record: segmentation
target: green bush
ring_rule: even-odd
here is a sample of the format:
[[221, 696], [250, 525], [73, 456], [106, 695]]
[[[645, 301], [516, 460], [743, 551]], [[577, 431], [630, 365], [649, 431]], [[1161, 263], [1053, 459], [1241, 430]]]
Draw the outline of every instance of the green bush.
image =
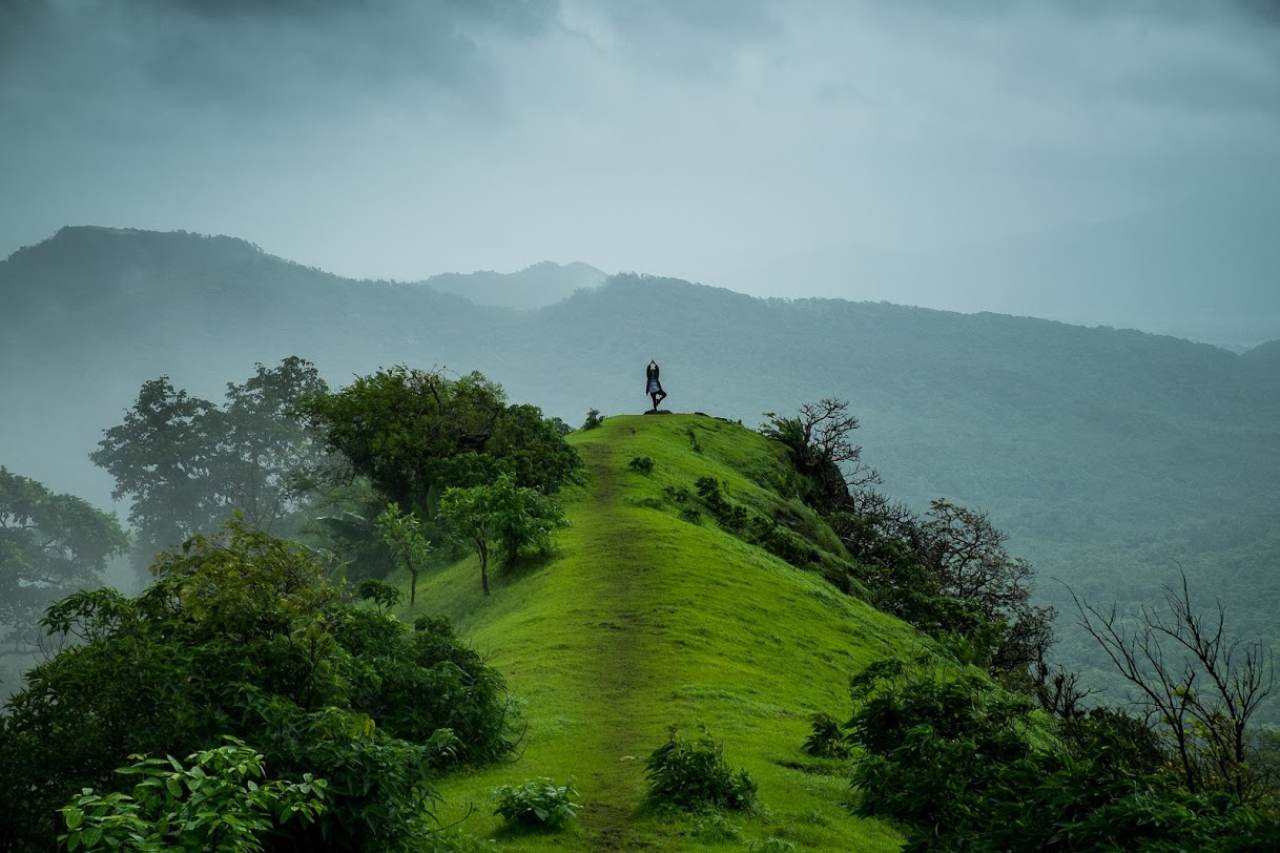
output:
[[605, 418], [597, 409], [592, 408], [587, 413], [583, 424], [581, 430], [589, 430], [597, 428], [604, 422]]
[[646, 456], [638, 456], [632, 458], [628, 464], [631, 469], [641, 474], [646, 475], [651, 474], [654, 469], [655, 464], [653, 458]]
[[290, 820], [312, 823], [325, 807], [327, 782], [304, 773], [299, 781], [267, 780], [264, 756], [233, 738], [230, 744], [190, 755], [185, 766], [174, 759], [134, 757], [136, 762], [115, 772], [134, 781], [131, 793], [100, 794], [87, 788], [59, 810], [67, 831], [57, 838], [69, 851], [107, 849], [158, 851], [171, 849], [224, 851], [231, 853], [262, 850], [262, 838]]
[[896, 662], [880, 662], [852, 681], [856, 706], [850, 725], [851, 738], [862, 751], [855, 763], [853, 782], [861, 791], [862, 813], [887, 817], [909, 825], [907, 850], [962, 849], [1075, 850], [1089, 849], [1226, 850], [1276, 849], [1280, 820], [1221, 794], [1193, 794], [1179, 787], [1177, 776], [1150, 762], [1147, 744], [1134, 734], [1131, 718], [1113, 711], [1091, 716], [1087, 723], [1076, 723], [1070, 741], [1024, 697], [1008, 693], [972, 670], [961, 673], [906, 669]]
[[233, 524], [221, 540], [192, 539], [180, 552], [160, 556], [153, 568], [157, 580], [136, 599], [106, 589], [76, 593], [51, 607], [43, 621], [52, 634], [79, 641], [27, 673], [24, 689], [11, 699], [0, 718], [0, 848], [41, 847], [54, 837], [56, 811], [85, 787], [108, 794], [123, 784], [115, 771], [133, 755], [188, 755], [235, 736], [261, 751], [276, 777], [296, 781], [306, 772], [328, 780], [328, 803], [313, 825], [290, 824], [289, 836], [298, 847], [393, 848], [415, 834], [431, 797], [427, 776], [445, 765], [494, 760], [511, 750], [506, 691], [500, 676], [458, 642], [444, 621], [422, 620], [412, 626], [344, 595], [304, 548]]
[[576, 800], [578, 793], [571, 781], [559, 786], [549, 779], [542, 778], [528, 781], [520, 785], [503, 785], [494, 789], [491, 796], [498, 802], [493, 814], [500, 815], [510, 823], [538, 829], [558, 829], [575, 817], [581, 805]]
[[827, 713], [816, 713], [811, 717], [812, 731], [802, 747], [805, 752], [816, 757], [831, 758], [847, 758], [850, 754], [849, 745], [838, 721]]
[[676, 726], [671, 726], [667, 741], [651, 753], [645, 765], [649, 799], [656, 804], [691, 810], [710, 807], [734, 810], [751, 810], [754, 806], [757, 788], [755, 783], [745, 771], [732, 769], [723, 757], [722, 747], [703, 728], [695, 739], [683, 738]]

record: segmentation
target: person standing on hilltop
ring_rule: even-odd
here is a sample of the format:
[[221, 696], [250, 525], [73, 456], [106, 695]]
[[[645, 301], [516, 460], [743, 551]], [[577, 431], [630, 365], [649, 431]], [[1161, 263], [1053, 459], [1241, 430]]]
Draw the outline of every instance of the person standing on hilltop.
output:
[[659, 377], [660, 369], [656, 361], [651, 360], [646, 369], [646, 393], [652, 398], [652, 411], [657, 413], [659, 405], [667, 396], [666, 392], [662, 388]]

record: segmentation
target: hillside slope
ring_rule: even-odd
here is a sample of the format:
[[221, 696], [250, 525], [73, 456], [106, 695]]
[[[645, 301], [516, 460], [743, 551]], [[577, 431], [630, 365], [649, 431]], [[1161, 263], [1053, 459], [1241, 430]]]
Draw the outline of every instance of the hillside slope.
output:
[[[707, 518], [697, 525], [680, 519], [663, 490], [714, 475], [734, 501], [763, 511], [783, 503], [769, 485], [783, 470], [777, 447], [742, 427], [700, 415], [610, 417], [602, 427], [572, 436], [587, 465], [588, 484], [575, 489], [566, 504], [571, 526], [560, 534], [557, 554], [543, 565], [500, 578], [489, 598], [482, 596], [474, 559], [441, 570], [419, 586], [417, 614], [444, 614], [504, 675], [525, 704], [526, 746], [516, 761], [447, 780], [440, 816], [446, 823], [463, 818], [462, 829], [507, 849], [714, 849], [717, 845], [697, 836], [694, 821], [657, 818], [642, 807], [644, 758], [663, 741], [668, 724], [704, 724], [723, 742], [729, 762], [747, 768], [759, 785], [765, 816], [734, 819], [742, 837], [724, 850], [772, 836], [791, 840], [799, 849], [858, 850], [896, 849], [901, 838], [884, 823], [850, 816], [847, 774], [809, 758], [801, 750], [811, 712], [846, 710], [848, 677], [879, 656], [908, 653], [923, 640], [912, 629], [723, 531]], [[493, 786], [540, 776], [575, 777], [586, 805], [577, 827], [565, 836], [503, 835], [486, 796]], [[643, 454], [656, 462], [649, 476], [632, 471], [627, 462]]]

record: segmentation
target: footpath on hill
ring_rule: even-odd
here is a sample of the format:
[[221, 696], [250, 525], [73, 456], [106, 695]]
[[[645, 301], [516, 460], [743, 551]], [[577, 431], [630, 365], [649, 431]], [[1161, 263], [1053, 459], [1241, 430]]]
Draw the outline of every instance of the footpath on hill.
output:
[[[908, 627], [831, 588], [827, 583], [729, 535], [707, 517], [697, 524], [680, 518], [667, 499], [669, 488], [690, 488], [700, 476], [715, 476], [732, 496], [757, 505], [781, 499], [757, 481], [778, 460], [766, 440], [742, 427], [702, 416], [677, 415], [664, 418], [618, 417], [571, 438], [585, 462], [587, 484], [564, 496], [570, 525], [560, 535], [555, 556], [541, 564], [498, 576], [488, 599], [481, 594], [475, 560], [462, 560], [431, 575], [419, 588], [418, 613], [442, 614], [503, 673], [521, 706], [522, 749], [512, 761], [444, 778], [437, 813], [442, 822], [491, 845], [511, 850], [738, 849], [774, 837], [802, 850], [898, 849], [902, 838], [883, 822], [853, 816], [846, 771], [811, 760], [800, 750], [812, 712], [847, 713], [847, 676], [880, 656], [908, 650], [918, 639]], [[723, 743], [729, 763], [747, 769], [759, 785], [762, 815], [727, 815], [733, 837], [716, 840], [705, 835], [705, 818], [657, 815], [644, 805], [644, 761], [674, 723], [690, 730], [701, 722]], [[494, 786], [540, 777], [576, 781], [584, 808], [573, 828], [544, 835], [508, 831], [494, 815], [488, 795]], [[649, 476], [627, 466], [636, 455], [655, 460]]]

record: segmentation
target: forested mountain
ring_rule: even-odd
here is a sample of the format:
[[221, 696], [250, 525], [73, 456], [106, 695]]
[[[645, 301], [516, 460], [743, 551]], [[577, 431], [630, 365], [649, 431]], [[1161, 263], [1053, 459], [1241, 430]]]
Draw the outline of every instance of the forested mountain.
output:
[[[1273, 523], [1280, 505], [1280, 365], [1275, 342], [1240, 356], [1211, 346], [1141, 333], [990, 314], [965, 315], [885, 304], [822, 300], [762, 300], [682, 281], [627, 275], [532, 312], [477, 305], [428, 285], [348, 280], [277, 258], [232, 238], [72, 227], [0, 263], [0, 377], [7, 410], [0, 422], [0, 463], [55, 488], [105, 502], [110, 481], [90, 466], [86, 455], [132, 401], [141, 382], [163, 373], [194, 393], [217, 396], [224, 382], [293, 353], [310, 358], [335, 383], [390, 363], [483, 370], [512, 393], [576, 424], [589, 406], [610, 413], [644, 408], [642, 368], [651, 357], [661, 362], [669, 407], [758, 422], [761, 408], [788, 411], [804, 400], [830, 395], [848, 398], [861, 418], [865, 458], [883, 473], [887, 492], [919, 504], [940, 495], [987, 510], [1012, 537], [1011, 547], [1039, 566], [1041, 596], [1061, 604], [1057, 576], [1096, 598], [1146, 602], [1181, 563], [1196, 586], [1221, 594], [1241, 634], [1276, 636], [1280, 537]], [[1060, 621], [1067, 658], [1080, 659], [1066, 614]]]

